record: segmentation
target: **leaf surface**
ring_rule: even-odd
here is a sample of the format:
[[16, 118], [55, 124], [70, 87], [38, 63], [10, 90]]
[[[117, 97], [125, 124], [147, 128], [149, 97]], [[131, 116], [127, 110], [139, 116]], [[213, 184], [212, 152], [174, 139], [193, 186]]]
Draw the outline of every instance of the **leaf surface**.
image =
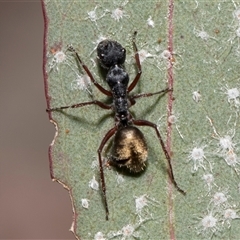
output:
[[[100, 184], [97, 153], [97, 149], [108, 130], [114, 126], [114, 116], [112, 111], [104, 110], [95, 105], [49, 113], [50, 120], [55, 124], [57, 133], [49, 149], [51, 173], [53, 179], [63, 184], [69, 191], [71, 197], [74, 215], [72, 230], [78, 239], [175, 239], [238, 238], [240, 234], [238, 215], [239, 183], [238, 175], [239, 165], [239, 81], [240, 73], [239, 69], [240, 53], [239, 39], [240, 31], [240, 7], [235, 1], [126, 1], [122, 2], [90, 1], [50, 1], [44, 0], [43, 5], [45, 20], [45, 44], [44, 69], [47, 106], [52, 108], [90, 101], [94, 99], [110, 104], [111, 100], [103, 94], [92, 84], [88, 85], [85, 71], [77, 63], [72, 53], [66, 50], [68, 45], [72, 45], [93, 74], [96, 81], [108, 90], [102, 73], [97, 63], [96, 50], [98, 42], [105, 38], [116, 40], [127, 49], [127, 57], [125, 67], [132, 81], [137, 73], [132, 46], [132, 36], [134, 31], [138, 31], [136, 42], [141, 56], [143, 74], [133, 93], [154, 92], [164, 89], [168, 85], [174, 91], [164, 95], [137, 99], [137, 103], [130, 109], [135, 119], [145, 119], [157, 124], [172, 158], [173, 171], [178, 185], [188, 193], [184, 196], [175, 190], [168, 176], [166, 160], [154, 130], [147, 127], [140, 127], [148, 142], [149, 152], [147, 169], [140, 175], [125, 174], [113, 168], [104, 167], [110, 216], [109, 222], [105, 220], [105, 208], [102, 200], [101, 185], [95, 190], [89, 186], [89, 182], [94, 179]], [[104, 159], [111, 154], [112, 141], [109, 141], [103, 152]]]

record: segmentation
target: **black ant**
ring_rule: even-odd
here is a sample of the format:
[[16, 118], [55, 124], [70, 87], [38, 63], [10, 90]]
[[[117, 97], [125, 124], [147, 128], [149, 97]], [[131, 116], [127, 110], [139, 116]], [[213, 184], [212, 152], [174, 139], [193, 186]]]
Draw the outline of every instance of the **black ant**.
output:
[[155, 130], [168, 163], [168, 170], [170, 178], [178, 191], [185, 195], [185, 191], [179, 187], [174, 178], [170, 156], [165, 146], [156, 124], [153, 123], [146, 120], [137, 120], [133, 118], [128, 109], [136, 103], [135, 98], [148, 97], [157, 94], [165, 93], [172, 90], [168, 88], [154, 93], [145, 93], [129, 96], [129, 94], [137, 84], [142, 73], [138, 50], [135, 41], [137, 32], [134, 32], [133, 41], [133, 47], [135, 54], [135, 59], [138, 71], [137, 75], [128, 87], [129, 79], [128, 73], [124, 70], [123, 66], [126, 56], [126, 50], [118, 42], [110, 40], [104, 40], [99, 43], [97, 49], [97, 57], [100, 63], [101, 67], [107, 69], [106, 81], [109, 85], [110, 91], [104, 88], [96, 82], [92, 74], [86, 65], [82, 61], [74, 48], [70, 46], [68, 50], [74, 52], [80, 64], [90, 78], [93, 84], [104, 94], [113, 98], [113, 102], [110, 106], [104, 103], [96, 100], [57, 108], [50, 108], [46, 110], [47, 112], [60, 110], [70, 108], [76, 108], [94, 104], [104, 109], [112, 109], [115, 113], [115, 126], [108, 131], [102, 140], [98, 149], [98, 154], [101, 182], [106, 213], [106, 220], [108, 220], [109, 213], [106, 195], [106, 187], [102, 163], [102, 150], [109, 139], [115, 134], [113, 149], [112, 155], [109, 160], [109, 165], [113, 165], [119, 167], [125, 167], [130, 171], [135, 173], [143, 171], [147, 160], [148, 151], [146, 142], [143, 133], [138, 128], [132, 125], [141, 126], [149, 126]]

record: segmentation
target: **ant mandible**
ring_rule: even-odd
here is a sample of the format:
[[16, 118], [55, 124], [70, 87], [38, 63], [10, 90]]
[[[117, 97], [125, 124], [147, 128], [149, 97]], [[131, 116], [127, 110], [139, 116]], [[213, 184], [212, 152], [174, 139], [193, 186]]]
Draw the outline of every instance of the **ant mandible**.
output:
[[146, 126], [154, 128], [168, 163], [168, 172], [172, 182], [178, 191], [185, 195], [185, 191], [180, 188], [175, 180], [173, 173], [170, 156], [166, 148], [156, 124], [153, 123], [146, 120], [137, 120], [133, 118], [128, 109], [136, 103], [135, 99], [143, 97], [147, 97], [167, 92], [172, 90], [168, 88], [154, 93], [145, 93], [129, 96], [129, 94], [137, 84], [142, 73], [138, 50], [135, 41], [137, 32], [135, 30], [133, 37], [133, 47], [135, 54], [135, 59], [138, 71], [132, 83], [128, 86], [129, 80], [128, 73], [124, 70], [123, 66], [126, 56], [126, 50], [118, 42], [111, 40], [104, 40], [99, 43], [97, 47], [97, 57], [101, 66], [107, 70], [106, 81], [109, 85], [110, 91], [104, 88], [96, 82], [92, 74], [88, 68], [83, 62], [74, 48], [70, 46], [68, 50], [74, 52], [79, 62], [95, 86], [104, 94], [113, 98], [113, 102], [110, 106], [104, 103], [96, 100], [57, 108], [50, 108], [46, 110], [47, 112], [63, 110], [69, 108], [76, 108], [88, 105], [97, 105], [104, 109], [112, 109], [115, 113], [115, 126], [108, 131], [102, 140], [98, 149], [98, 156], [102, 190], [106, 213], [106, 220], [108, 220], [109, 211], [106, 194], [106, 187], [102, 163], [102, 150], [109, 139], [115, 134], [112, 155], [109, 160], [109, 165], [113, 165], [119, 167], [125, 167], [130, 171], [136, 173], [144, 170], [148, 155], [147, 145], [143, 133], [138, 128], [132, 125], [141, 126]]

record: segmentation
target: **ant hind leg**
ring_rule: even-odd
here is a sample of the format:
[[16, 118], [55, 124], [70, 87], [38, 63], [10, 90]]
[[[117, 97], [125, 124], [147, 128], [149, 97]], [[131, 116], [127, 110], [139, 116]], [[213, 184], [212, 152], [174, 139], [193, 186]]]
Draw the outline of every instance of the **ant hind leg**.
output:
[[168, 169], [169, 175], [171, 179], [172, 182], [176, 188], [179, 192], [185, 195], [187, 193], [179, 187], [174, 177], [171, 161], [171, 158], [166, 148], [162, 138], [158, 129], [157, 130], [157, 125], [151, 122], [144, 120], [133, 120], [133, 124], [140, 126], [148, 126], [154, 128], [156, 132], [157, 136], [159, 140], [164, 153], [168, 163]]

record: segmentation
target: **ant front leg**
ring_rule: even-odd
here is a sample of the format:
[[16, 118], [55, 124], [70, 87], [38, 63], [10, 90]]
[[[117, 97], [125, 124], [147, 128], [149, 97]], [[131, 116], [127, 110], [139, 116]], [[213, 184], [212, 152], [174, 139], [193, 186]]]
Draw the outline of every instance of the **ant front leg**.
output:
[[138, 72], [135, 78], [128, 88], [127, 91], [127, 92], [131, 92], [134, 88], [138, 82], [142, 73], [141, 65], [138, 51], [136, 44], [136, 39], [137, 31], [135, 31], [133, 37], [133, 47], [135, 54], [135, 59], [138, 71]]
[[156, 132], [157, 136], [159, 140], [164, 153], [168, 163], [168, 169], [169, 175], [171, 179], [172, 182], [178, 191], [185, 195], [186, 195], [186, 192], [180, 188], [175, 180], [174, 176], [171, 162], [171, 158], [166, 148], [159, 131], [158, 132], [157, 125], [151, 122], [144, 120], [133, 120], [133, 124], [140, 126], [148, 126], [154, 128]]
[[72, 46], [69, 46], [68, 49], [69, 51], [74, 52], [80, 64], [83, 68], [91, 80], [94, 85], [104, 94], [108, 96], [112, 96], [112, 93], [101, 86], [101, 85], [96, 82], [92, 74], [86, 65], [85, 65], [76, 51]]

